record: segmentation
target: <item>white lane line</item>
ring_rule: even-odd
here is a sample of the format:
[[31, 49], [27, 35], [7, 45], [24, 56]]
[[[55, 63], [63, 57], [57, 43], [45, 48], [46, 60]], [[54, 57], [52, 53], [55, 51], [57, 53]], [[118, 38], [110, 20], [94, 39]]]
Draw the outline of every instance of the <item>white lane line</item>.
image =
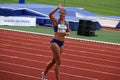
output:
[[[116, 61], [103, 59], [90, 57], [80, 55], [76, 55], [64, 53], [62, 54], [65, 55], [75, 57], [83, 58], [90, 59], [103, 61], [115, 63], [120, 63], [119, 61]], [[36, 54], [28, 52], [18, 51], [14, 50], [4, 49], [1, 48], [1, 50], [10, 52], [15, 53], [26, 54], [36, 56], [46, 56], [42, 54]], [[39, 49], [45, 53], [49, 51], [50, 53], [52, 52], [48, 50], [48, 51], [41, 49]]]
[[[14, 37], [14, 38], [20, 38], [20, 39], [24, 39], [25, 40], [25, 39], [28, 40], [28, 39], [31, 40], [31, 39], [29, 39], [30, 36], [31, 38], [36, 38], [36, 39], [34, 39], [34, 41], [38, 42], [39, 39], [41, 38], [39, 37], [38, 39], [36, 37], [33, 36], [33, 37], [29, 35], [29, 37], [28, 38], [23, 38], [23, 36], [26, 37], [26, 36], [23, 35], [23, 36], [19, 36], [17, 35], [19, 37]], [[104, 46], [101, 46], [101, 45], [96, 45], [94, 44], [94, 45], [92, 45], [92, 46], [94, 46], [94, 47], [102, 47], [103, 48]], [[113, 49], [113, 47], [107, 46], [105, 48], [111, 49], [112, 48]], [[83, 43], [76, 43], [76, 42], [72, 42], [72, 43], [74, 43], [74, 44], [83, 44]], [[42, 39], [48, 40], [49, 41], [48, 38], [44, 37]], [[91, 46], [91, 44], [84, 44], [84, 45]], [[116, 50], [120, 50], [119, 48], [114, 48], [114, 49], [116, 49]], [[71, 43], [71, 42], [66, 41], [67, 43]], [[12, 36], [16, 35], [16, 34], [12, 34]], [[7, 33], [4, 33], [4, 34], [7, 34]], [[11, 36], [8, 36], [8, 37], [11, 37]], [[20, 37], [22, 37], [22, 38], [20, 38]], [[42, 41], [43, 42], [44, 40]], [[71, 45], [74, 46], [74, 45]], [[9, 35], [9, 34], [8, 35]], [[41, 42], [41, 41], [40, 42]], [[69, 45], [69, 44], [68, 44]], [[99, 48], [100, 49], [100, 48]]]
[[[80, 56], [79, 55], [76, 55], [74, 54], [74, 55], [73, 54], [70, 54], [70, 53], [68, 54], [67, 53], [63, 53], [64, 55], [76, 56], [76, 57], [90, 58], [91, 59], [92, 58], [92, 59], [97, 59], [97, 60], [104, 60], [104, 61], [109, 61], [109, 62], [116, 62], [116, 63], [120, 63], [119, 61], [111, 61], [111, 60], [106, 60], [106, 59], [92, 58], [92, 57], [86, 57], [86, 56], [82, 56], [82, 55]], [[35, 45], [35, 46], [42, 46], [43, 47], [49, 48], [47, 46], [44, 46], [44, 45], [32, 44], [31, 42], [30, 44], [26, 43], [25, 44], [23, 42], [13, 41], [12, 40], [5, 40], [5, 39], [2, 39], [1, 41], [14, 42], [14, 43], [24, 44], [24, 45]], [[103, 55], [102, 54], [98, 54], [103, 56], [106, 56], [106, 57], [115, 57], [115, 58], [120, 58], [119, 56], [110, 56], [109, 55], [108, 56], [103, 54]], [[91, 54], [96, 54], [96, 53], [91, 53]], [[83, 51], [79, 51], [83, 53]], [[46, 52], [46, 50], [44, 50]], [[70, 51], [70, 50], [68, 49]], [[43, 51], [43, 50], [42, 50]], [[75, 51], [76, 51], [76, 50]], [[89, 52], [90, 53], [90, 52]]]
[[[100, 71], [87, 69], [85, 68], [81, 68], [70, 66], [65, 65], [61, 65], [61, 66], [74, 69], [83, 70], [93, 72], [99, 73], [112, 75], [116, 76], [120, 76], [119, 74], [112, 74], [114, 73]], [[41, 63], [47, 64], [46, 63], [48, 62], [35, 60], [30, 59], [22, 58], [15, 56], [2, 55], [0, 55], [0, 56], [4, 56], [5, 57], [17, 59], [21, 60], [30, 61]], [[119, 68], [119, 70], [120, 70], [120, 69]]]
[[[0, 62], [0, 63], [2, 63], [2, 64], [14, 65], [15, 66], [23, 67], [23, 68], [29, 68], [29, 69], [40, 70], [40, 71], [43, 71], [43, 69], [40, 69], [40, 68], [30, 67], [30, 66], [24, 66], [24, 65], [14, 64], [14, 63], [8, 63], [8, 62]], [[77, 77], [77, 78], [85, 78], [85, 79], [95, 80], [95, 78], [90, 78], [91, 77], [81, 76], [81, 75], [74, 75], [74, 74], [64, 73], [64, 72], [60, 72], [60, 74], [63, 74], [68, 76]], [[54, 72], [54, 71], [50, 70], [50, 72]], [[36, 78], [38, 79], [38, 77], [35, 77]], [[28, 78], [29, 76], [27, 76]], [[30, 77], [32, 77], [31, 75]], [[34, 76], [33, 76], [34, 77]]]
[[[34, 50], [32, 49], [36, 50], [40, 50], [35, 48], [24, 47], [19, 45], [19, 46], [8, 44], [4, 44], [0, 43], [1, 45], [2, 47], [2, 45], [11, 46], [18, 47], [26, 49], [31, 49]], [[93, 54], [102, 55], [113, 57], [120, 58], [119, 56], [114, 56], [107, 54], [108, 55], [104, 54], [99, 54], [91, 52], [89, 52], [89, 54]], [[81, 52], [81, 51], [77, 49], [78, 50], [74, 50], [65, 48], [64, 50], [77, 52]], [[37, 45], [40, 46], [44, 47], [49, 48], [48, 46], [44, 45]], [[112, 52], [114, 54], [119, 52]], [[107, 52], [109, 53], [108, 50]], [[30, 44], [32, 44], [31, 42]], [[24, 43], [23, 45], [25, 45]], [[104, 52], [103, 50], [102, 52]], [[87, 49], [88, 49], [88, 48], [87, 47]], [[85, 52], [85, 51], [84, 50], [84, 52]]]
[[80, 55], [82, 56], [78, 55], [74, 55], [65, 53], [62, 54], [67, 55], [75, 57], [84, 58], [88, 59], [97, 60], [103, 61], [116, 63], [120, 63], [120, 61], [116, 61], [104, 59], [96, 58], [84, 56]]
[[[40, 77], [37, 77], [29, 75], [18, 73], [10, 71], [2, 70], [0, 70], [0, 72], [12, 74], [22, 76], [32, 78], [40, 80]], [[1, 77], [2, 77], [2, 76], [1, 75]]]
[[[116, 45], [120, 45], [119, 43], [114, 43], [101, 41], [91, 40], [79, 38], [67, 37], [68, 39], [81, 40], [93, 42], [103, 43], [108, 44]], [[5, 30], [9, 30], [14, 31], [27, 33], [36, 34], [47, 36], [53, 36], [53, 35], [41, 33], [39, 33], [27, 31], [18, 30], [12, 29], [0, 28], [1, 29]]]
[[[118, 67], [115, 67], [106, 65], [98, 64], [87, 62], [80, 61], [67, 59], [63, 58], [62, 59], [62, 60], [74, 62], [87, 64], [96, 65], [106, 67], [117, 68], [118, 70]], [[47, 57], [52, 58], [49, 56], [44, 55], [44, 57]], [[24, 53], [26, 53], [25, 51]]]
[[[39, 49], [32, 47], [28, 47], [20, 46], [19, 44], [19, 46], [8, 44], [6, 44], [2, 43], [4, 44], [0, 43], [1, 45], [2, 46], [6, 46], [20, 48], [27, 49], [39, 51], [50, 52], [52, 51], [48, 50], [47, 51], [39, 48]], [[93, 54], [97, 55], [109, 57], [120, 58], [119, 56], [115, 56], [103, 54], [99, 54], [91, 52], [88, 53], [88, 51], [87, 54], [89, 54], [93, 55], [91, 54], [95, 55]], [[82, 53], [80, 52], [85, 53], [87, 53], [84, 51], [76, 50], [68, 49], [64, 49], [64, 50], [76, 52], [78, 53], [78, 52]], [[41, 47], [50, 48], [47, 46], [41, 45], [37, 45]], [[71, 54], [66, 53], [62, 53], [64, 54], [69, 55]], [[73, 56], [75, 55], [73, 54], [72, 54]], [[78, 55], [81, 56], [83, 55]], [[95, 59], [94, 57], [93, 59]], [[1, 47], [1, 48], [2, 48], [3, 47]], [[87, 57], [86, 56], [86, 58], [87, 58]], [[96, 59], [97, 59], [97, 58], [96, 57]], [[101, 58], [101, 60], [102, 60], [102, 59]], [[104, 58], [104, 60], [105, 60], [105, 59]], [[112, 62], [113, 62], [113, 61], [112, 60]]]
[[[5, 37], [11, 38], [14, 39], [12, 38], [22, 40], [24, 41], [25, 40], [33, 42], [45, 43], [47, 43], [43, 41], [45, 40], [42, 41], [37, 39], [37, 40], [32, 39], [34, 40], [28, 39], [17, 37], [11, 36], [13, 37], [9, 36], [2, 36]], [[101, 52], [107, 51], [109, 54], [109, 52], [112, 53], [118, 53], [119, 55], [119, 52], [107, 50], [108, 49], [103, 49], [99, 48], [95, 49], [96, 48], [87, 47], [88, 48], [86, 49], [98, 51], [103, 51]], [[68, 46], [76, 48], [78, 48], [79, 46], [69, 45]], [[87, 48], [82, 46], [81, 46], [79, 47], [82, 48]], [[48, 42], [48, 44], [49, 44], [49, 43]], [[119, 50], [119, 49], [118, 48], [118, 50]]]

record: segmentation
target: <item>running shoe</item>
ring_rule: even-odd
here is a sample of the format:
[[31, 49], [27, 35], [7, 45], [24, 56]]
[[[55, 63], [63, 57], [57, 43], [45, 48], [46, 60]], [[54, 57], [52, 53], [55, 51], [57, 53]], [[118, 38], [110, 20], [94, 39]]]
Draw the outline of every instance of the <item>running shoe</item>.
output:
[[46, 80], [46, 78], [44, 74], [44, 72], [41, 73], [42, 77], [41, 79], [44, 80]]

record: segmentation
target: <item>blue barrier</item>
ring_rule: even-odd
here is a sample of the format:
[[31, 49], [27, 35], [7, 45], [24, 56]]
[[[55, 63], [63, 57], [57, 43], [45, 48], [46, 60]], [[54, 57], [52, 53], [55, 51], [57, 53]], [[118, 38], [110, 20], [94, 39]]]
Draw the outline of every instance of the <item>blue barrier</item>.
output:
[[77, 31], [78, 29], [79, 22], [78, 24], [78, 22], [74, 22], [70, 21], [69, 24], [70, 29], [73, 31]]
[[13, 9], [1, 8], [0, 9], [0, 16], [4, 15], [5, 16], [13, 16], [14, 10]]
[[[47, 18], [46, 20], [46, 16], [41, 14], [39, 14], [28, 9], [16, 9], [16, 10], [13, 10], [13, 9], [7, 9], [7, 8], [4, 8], [4, 9], [3, 8], [0, 8], [1, 12], [0, 12], [0, 15], [2, 15], [3, 16], [4, 15], [4, 16], [29, 16], [29, 17], [36, 17], [36, 24], [39, 24], [39, 25], [43, 26], [43, 25], [48, 25], [51, 26], [52, 24], [51, 20]], [[73, 19], [73, 17], [69, 17], [69, 19], [71, 19], [72, 21], [69, 21], [69, 25], [71, 30], [76, 31], [78, 30], [78, 25], [79, 23], [77, 21], [72, 20]], [[98, 22], [96, 22], [97, 24], [95, 27], [97, 29], [101, 28], [101, 25]], [[79, 18], [76, 18], [79, 19]], [[68, 17], [67, 17], [68, 18]]]
[[25, 2], [25, 0], [19, 0], [19, 4], [24, 4]]
[[[2, 8], [0, 7], [0, 16], [25, 16], [32, 17], [36, 17], [36, 23], [40, 25], [44, 25], [49, 24], [47, 25], [52, 25], [52, 22], [49, 20], [48, 15], [51, 10], [57, 6], [44, 5], [42, 4], [0, 4], [0, 6], [7, 7], [8, 8]], [[94, 16], [99, 17], [100, 15], [89, 12], [81, 8], [67, 7], [64, 8], [67, 10], [66, 20], [68, 20], [70, 25], [71, 30], [76, 30], [74, 31], [78, 30], [78, 22], [80, 19], [83, 20], [85, 19], [88, 20], [91, 18], [82, 18], [82, 19], [77, 17], [76, 16], [76, 12], [82, 14], [80, 15], [90, 16]], [[100, 23], [98, 22], [96, 22], [96, 26], [95, 27], [96, 29], [100, 29], [101, 27]], [[57, 17], [58, 17], [58, 13], [56, 12], [54, 16]], [[119, 24], [115, 27], [120, 28], [120, 21]], [[116, 17], [114, 18], [118, 18], [120, 17]], [[24, 1], [26, 0], [22, 0]], [[46, 18], [47, 16], [47, 20]]]
[[94, 22], [96, 23], [95, 29], [99, 29], [102, 28], [102, 27], [98, 21]]
[[0, 16], [18, 16], [23, 14], [24, 12], [24, 10], [16, 10], [8, 8], [0, 8]]
[[39, 14], [29, 10], [25, 9], [24, 14], [25, 15], [29, 16], [42, 17], [47, 17], [45, 15]]
[[120, 20], [118, 24], [116, 27], [116, 28], [120, 28]]
[[46, 19], [44, 19], [37, 17], [36, 20], [36, 24], [40, 24], [38, 25], [43, 26], [46, 24]]

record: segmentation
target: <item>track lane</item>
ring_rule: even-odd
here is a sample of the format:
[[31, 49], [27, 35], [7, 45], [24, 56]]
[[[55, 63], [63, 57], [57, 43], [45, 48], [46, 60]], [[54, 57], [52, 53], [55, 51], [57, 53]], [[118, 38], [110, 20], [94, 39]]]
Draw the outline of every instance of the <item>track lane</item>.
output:
[[[84, 56], [75, 57], [75, 56], [80, 54], [80, 52], [76, 51], [75, 50], [78, 50], [78, 49], [81, 50], [81, 52], [83, 51], [83, 53], [82, 54], [85, 53], [85, 51], [87, 52], [88, 51], [89, 52], [89, 50], [91, 51], [92, 54], [92, 52], [96, 54], [96, 56], [99, 55], [100, 53], [103, 52], [103, 55], [100, 56], [103, 57], [105, 59], [105, 56], [109, 56], [109, 58], [107, 58], [108, 61], [105, 61], [106, 63], [104, 64], [103, 65], [106, 65], [104, 67], [107, 66], [108, 67], [109, 66], [110, 69], [110, 65], [112, 69], [114, 69], [115, 70], [115, 72], [113, 70], [110, 70], [110, 71], [113, 71], [115, 74], [120, 74], [117, 72], [117, 70], [115, 70], [115, 69], [118, 69], [119, 70], [119, 68], [117, 68], [117, 67], [120, 67], [118, 65], [119, 64], [119, 61], [118, 61], [119, 60], [119, 57], [117, 57], [119, 54], [118, 53], [119, 52], [119, 46], [116, 46], [112, 50], [115, 50], [115, 52], [109, 51], [110, 48], [112, 48], [112, 45], [109, 45], [109, 46], [108, 45], [106, 46], [107, 48], [104, 48], [107, 49], [108, 48], [108, 51], [107, 52], [103, 50], [103, 47], [102, 50], [99, 49], [97, 49], [98, 48], [98, 46], [96, 47], [96, 49], [92, 49], [92, 48], [95, 48], [95, 46], [92, 47], [88, 49], [85, 50], [82, 50], [85, 49], [85, 47], [88, 48], [88, 45], [86, 45], [86, 46], [84, 45], [84, 46], [82, 46], [82, 48], [81, 47], [80, 48], [75, 48], [73, 47], [72, 46], [70, 47], [70, 45], [73, 45], [73, 44], [70, 44], [69, 46], [65, 45], [65, 49], [63, 55], [62, 54], [63, 62], [62, 63], [63, 63], [63, 65], [62, 65], [61, 70], [63, 70], [64, 71], [65, 68], [66, 72], [71, 73], [72, 72], [73, 74], [79, 75], [79, 74], [82, 75], [81, 78], [84, 78], [82, 80], [86, 79], [87, 80], [87, 79], [89, 80], [89, 79], [94, 80], [95, 78], [100, 77], [100, 78], [98, 79], [103, 80], [103, 79], [108, 79], [108, 78], [111, 78], [109, 80], [116, 79], [117, 80], [119, 78], [119, 75], [117, 75], [117, 77], [116, 76], [109, 76], [113, 74], [109, 74], [109, 75], [104, 76], [103, 74], [100, 73], [99, 74], [95, 74], [96, 72], [95, 72], [93, 70], [92, 75], [89, 75], [91, 72], [90, 71], [87, 71], [87, 67], [85, 68], [86, 65], [88, 65], [88, 64], [85, 65], [85, 63], [87, 63], [87, 61], [90, 61], [90, 62], [88, 62], [88, 63], [93, 63], [94, 61], [94, 60], [89, 58], [89, 57], [94, 58], [95, 60], [98, 60], [98, 62], [97, 63], [99, 63], [99, 67], [100, 67], [100, 65], [102, 65], [102, 64], [99, 63], [99, 60], [101, 61], [99, 56], [99, 60], [98, 60], [98, 58], [97, 59], [95, 59], [95, 56], [93, 57], [89, 55], [89, 57], [84, 57]], [[41, 54], [48, 57], [44, 59], [47, 59], [48, 58], [49, 60], [51, 57], [50, 56], [52, 55], [50, 54], [51, 52], [49, 51], [50, 49], [46, 52], [47, 54], [43, 54], [43, 53], [46, 49], [44, 46], [48, 45], [49, 43], [44, 43], [42, 44], [43, 46], [42, 47], [39, 46], [41, 48], [42, 52], [38, 50], [39, 48], [38, 48], [38, 45], [33, 45], [31, 43], [34, 42], [34, 40], [31, 40], [32, 36], [36, 36], [37, 38], [34, 37], [34, 39], [37, 39], [39, 40], [38, 42], [36, 40], [34, 44], [38, 44], [41, 43], [41, 41], [45, 41], [45, 40], [50, 41], [48, 39], [50, 39], [51, 37], [50, 37], [47, 39], [47, 36], [44, 37], [44, 39], [41, 40], [40, 38], [38, 39], [38, 37], [40, 37], [38, 34], [37, 36], [33, 34], [20, 33], [20, 32], [17, 32], [17, 34], [18, 36], [17, 37], [20, 37], [21, 36], [22, 37], [21, 39], [23, 38], [25, 38], [25, 40], [21, 41], [19, 40], [20, 38], [19, 39], [15, 39], [16, 37], [15, 37], [15, 34], [14, 37], [11, 38], [11, 37], [5, 37], [5, 35], [1, 37], [3, 41], [5, 39], [5, 40], [8, 40], [9, 39], [10, 40], [16, 41], [17, 40], [18, 42], [24, 42], [24, 44], [22, 45], [18, 43], [16, 43], [14, 44], [14, 43], [11, 42], [11, 43], [8, 41], [5, 42], [4, 41], [2, 42], [2, 47], [3, 49], [8, 49], [8, 50], [15, 50], [15, 51], [19, 51], [18, 53], [21, 51], [23, 51], [23, 52], [28, 52], [28, 53], [30, 52], [30, 53], [37, 53], [37, 54]], [[72, 63], [72, 60], [74, 61], [74, 60], [76, 60], [76, 62], [79, 61], [82, 63], [81, 65], [83, 65], [82, 67], [79, 68], [78, 66], [75, 71], [75, 70], [72, 68], [73, 70], [71, 71], [68, 70], [68, 66], [65, 65], [71, 65], [71, 64], [74, 64]], [[111, 62], [113, 60], [113, 63], [115, 63], [116, 65], [114, 65], [114, 66], [113, 65], [106, 62], [109, 62], [110, 58], [112, 58]], [[12, 33], [12, 34], [15, 33], [13, 31], [2, 31], [3, 34], [4, 32], [9, 32]], [[66, 77], [69, 77], [67, 76], [65, 77], [64, 73], [63, 73], [62, 77], [64, 76], [65, 78], [66, 78], [65, 80], [67, 79], [67, 80], [70, 80], [67, 78]], [[7, 51], [6, 52], [3, 50], [3, 53], [8, 55], [7, 53], [9, 53], [9, 51], [8, 52]], [[75, 53], [75, 55], [67, 55], [68, 52], [71, 54]], [[22, 37], [22, 35], [26, 35], [28, 39], [25, 38], [25, 36]], [[71, 40], [69, 40], [65, 42], [69, 42], [67, 44], [71, 42]], [[77, 69], [78, 70], [79, 69], [79, 71], [78, 71], [79, 73], [75, 73]], [[74, 50], [73, 51], [69, 51], [69, 50], [74, 48]], [[81, 42], [88, 43], [88, 42], [85, 41], [81, 41]], [[34, 56], [35, 58], [32, 59], [39, 59], [35, 57], [33, 54], [32, 56]], [[3, 44], [3, 43], [7, 43], [7, 45]], [[98, 45], [96, 43], [92, 43], [96, 45]], [[76, 80], [76, 79], [73, 79], [72, 77], [70, 79], [72, 78], [72, 80]], [[20, 47], [15, 47], [15, 45]], [[94, 51], [99, 51], [99, 52], [94, 52]], [[93, 75], [97, 75], [97, 77], [94, 76]], [[28, 36], [31, 36], [29, 39]], [[33, 48], [29, 46], [33, 46]], [[33, 49], [33, 51], [29, 49]], [[29, 56], [29, 58], [33, 58]], [[93, 65], [93, 64], [89, 64], [89, 65]], [[77, 45], [80, 46], [81, 44]], [[80, 78], [78, 77], [77, 80]], [[102, 45], [105, 45], [105, 44], [102, 44]], [[12, 45], [12, 48], [11, 48], [11, 45]], [[12, 53], [9, 54], [12, 55]], [[115, 55], [112, 55], [114, 53]], [[28, 57], [25, 57], [25, 58], [28, 58]], [[81, 64], [78, 64], [77, 66]], [[70, 68], [74, 66], [71, 66]], [[82, 77], [82, 76], [85, 76], [85, 77]], [[62, 80], [64, 80], [63, 77]], [[74, 56], [75, 58], [72, 57]], [[18, 34], [20, 34], [20, 36]], [[41, 37], [42, 39], [43, 37]], [[91, 42], [89, 44], [91, 44]], [[104, 52], [106, 52], [105, 54]], [[110, 52], [109, 54], [108, 52]], [[16, 55], [17, 57], [18, 55]], [[87, 58], [88, 60], [86, 60]], [[114, 61], [114, 59], [116, 60]], [[93, 62], [91, 62], [92, 60]], [[118, 64], [116, 64], [117, 62]], [[84, 68], [82, 68], [84, 66]], [[85, 70], [83, 70], [85, 68]], [[87, 76], [89, 76], [88, 78]], [[77, 41], [80, 42], [80, 41]], [[81, 58], [81, 59], [78, 59]], [[67, 62], [68, 59], [68, 62]], [[77, 63], [74, 63], [77, 64]], [[97, 65], [96, 68], [97, 68]], [[92, 69], [92, 66], [91, 69]], [[83, 73], [83, 74], [80, 74]], [[31, 35], [33, 35], [31, 36]], [[26, 43], [28, 43], [26, 44]], [[22, 47], [24, 47], [22, 48]], [[94, 50], [92, 51], [92, 50]], [[18, 54], [16, 53], [16, 54]], [[20, 55], [19, 56], [20, 57]], [[113, 58], [115, 58], [113, 59]], [[112, 63], [110, 62], [110, 63]], [[84, 63], [84, 65], [83, 64]], [[64, 64], [66, 64], [64, 65]], [[102, 69], [102, 70], [104, 70]], [[80, 73], [80, 72], [82, 72]], [[87, 76], [86, 75], [87, 74]], [[103, 77], [101, 78], [101, 77]], [[10, 35], [9, 35], [10, 36]], [[30, 41], [30, 42], [29, 41]], [[40, 41], [40, 42], [39, 41]], [[99, 47], [100, 48], [100, 47]], [[43, 50], [44, 50], [44, 51]], [[86, 51], [87, 50], [87, 51]], [[71, 53], [72, 52], [72, 53]], [[106, 53], [107, 53], [107, 54]], [[49, 55], [48, 55], [49, 54]], [[104, 56], [104, 57], [103, 56]], [[66, 58], [66, 59], [65, 59]], [[71, 60], [70, 60], [71, 59]], [[103, 59], [102, 60], [103, 60]], [[43, 61], [43, 60], [42, 61]], [[66, 60], [66, 61], [65, 61]], [[69, 63], [68, 62], [69, 62]], [[71, 62], [71, 63], [70, 62]], [[95, 64], [95, 63], [94, 63]], [[108, 65], [109, 64], [109, 65]], [[103, 67], [103, 66], [102, 67]], [[113, 67], [112, 67], [113, 66]], [[117, 67], [116, 66], [117, 66]], [[90, 68], [89, 69], [90, 69]], [[71, 70], [71, 69], [70, 69]], [[107, 71], [107, 70], [106, 70]], [[108, 70], [109, 71], [109, 70]], [[105, 74], [105, 73], [104, 73]], [[52, 76], [51, 77], [52, 77]], [[93, 77], [94, 77], [94, 78]]]
[[[69, 40], [69, 39], [66, 39], [67, 41], [66, 44], [69, 45], [70, 42], [71, 44], [75, 44], [75, 46], [80, 46], [82, 44], [82, 46], [85, 46], [86, 47], [86, 46], [89, 46], [89, 47], [97, 47], [97, 48], [103, 48], [103, 49], [106, 49], [106, 48], [109, 50], [109, 47], [112, 52], [112, 49], [113, 49], [117, 51], [118, 50], [118, 52], [120, 51], [120, 47], [119, 46], [114, 46], [114, 47], [112, 47], [113, 45], [109, 44], [106, 45], [106, 44], [101, 44], [101, 43], [98, 43], [96, 42], [96, 43], [95, 42], [92, 42], [93, 45], [91, 45], [91, 42], [88, 41], [80, 41], [80, 40], [76, 40], [77, 41]], [[8, 35], [8, 32], [7, 33], [4, 33], [4, 30], [3, 32], [2, 35], [7, 35], [8, 36], [9, 35], [9, 36], [14, 36], [18, 38], [29, 39], [29, 40], [35, 40], [36, 41], [36, 40], [40, 40], [39, 42], [41, 42], [42, 40], [48, 40], [49, 41], [51, 38], [50, 36], [40, 36], [40, 35], [36, 35], [36, 34], [30, 34], [30, 33], [20, 33], [20, 32], [16, 32], [17, 34], [13, 34], [14, 32], [12, 32], [10, 31]], [[43, 39], [41, 40], [41, 39]], [[77, 42], [79, 42], [77, 43]], [[18, 34], [19, 34], [19, 35]], [[72, 42], [72, 43], [71, 42]], [[68, 44], [67, 43], [68, 43]], [[84, 44], [85, 43], [85, 44]], [[73, 45], [72, 45], [73, 46]]]
[[[120, 50], [120, 49], [117, 49], [116, 51], [116, 47], [114, 53], [113, 50], [101, 49], [102, 48], [97, 49], [96, 47], [92, 47], [90, 46], [86, 47], [79, 45], [79, 47], [73, 47], [69, 44], [67, 47], [65, 43], [66, 50], [67, 49], [72, 50], [70, 49], [75, 50], [73, 49], [81, 51], [86, 51], [87, 50], [89, 52], [97, 53], [105, 55], [119, 56], [120, 56], [119, 52]], [[24, 44], [31, 46], [29, 45], [35, 44], [37, 44], [47, 46], [49, 45], [49, 40], [45, 42], [44, 41], [46, 40], [40, 40], [34, 41], [36, 40], [27, 39], [21, 38], [23, 39], [19, 38], [21, 39], [17, 38], [8, 36], [5, 36], [1, 38], [4, 39], [16, 41], [24, 42], [23, 46], [24, 45], [26, 45]], [[106, 47], [105, 45], [104, 47]], [[112, 49], [111, 47], [110, 49]], [[42, 42], [41, 43], [41, 41], [42, 41]], [[32, 43], [33, 44], [31, 44], [31, 43]], [[113, 47], [114, 47], [114, 46], [113, 45]], [[119, 48], [120, 48], [120, 47], [119, 46]], [[117, 52], [117, 50], [118, 50], [118, 51]]]
[[[68, 69], [68, 67], [63, 67], [63, 69], [62, 70], [66, 71], [67, 69], [72, 71], [75, 71], [76, 72], [75, 70], [72, 70], [72, 69]], [[17, 59], [16, 55], [15, 57], [12, 58]], [[68, 73], [72, 73], [72, 72], [68, 72]], [[78, 70], [77, 71], [82, 72]], [[36, 57], [35, 59], [37, 59]], [[81, 74], [79, 73], [79, 75]], [[87, 73], [89, 73], [87, 72]], [[83, 73], [81, 75], [82, 75]], [[94, 75], [95, 76], [95, 74]], [[105, 75], [103, 74], [103, 75]], [[10, 54], [11, 55], [11, 54]], [[9, 60], [8, 60], [9, 61]], [[65, 61], [64, 61], [65, 62]], [[67, 62], [68, 63], [68, 62]], [[73, 64], [73, 63], [72, 63]], [[65, 70], [64, 69], [65, 69]], [[93, 72], [92, 72], [93, 73]], [[103, 72], [104, 73], [104, 72]], [[75, 73], [74, 73], [75, 74]], [[99, 75], [100, 76], [100, 75]], [[96, 76], [97, 77], [97, 76]], [[114, 78], [113, 79], [114, 79]]]
[[[69, 54], [67, 54], [67, 50], [65, 48], [64, 55], [68, 56], [67, 55], [75, 56], [79, 57], [77, 56], [82, 57], [87, 57], [85, 58], [89, 57], [87, 58], [91, 57], [90, 58], [92, 57], [94, 60], [94, 58], [104, 60], [107, 61], [105, 60], [110, 61], [111, 61], [112, 58], [115, 63], [115, 61], [118, 62], [120, 61], [120, 57], [116, 56], [117, 57], [113, 56], [109, 56], [100, 54], [94, 53], [91, 54], [89, 51], [89, 53], [86, 51], [81, 51], [79, 52], [80, 56], [72, 53], [72, 51], [69, 52]], [[46, 48], [48, 48], [48, 51], [51, 51], [49, 47], [47, 47], [49, 46], [43, 43], [40, 45], [38, 44], [28, 43], [17, 41], [10, 40], [2, 39], [1, 38], [1, 42], [4, 44], [16, 45], [20, 46], [24, 46], [26, 48], [41, 49], [41, 51], [43, 47]], [[79, 50], [74, 50], [74, 52], [77, 51]], [[42, 47], [42, 48], [39, 47], [43, 46]], [[69, 51], [69, 50], [68, 49], [68, 51]], [[70, 53], [71, 53], [71, 54], [70, 55]], [[98, 55], [99, 55], [99, 56], [98, 57]], [[94, 57], [94, 56], [95, 56], [96, 57]]]
[[[108, 66], [106, 65], [111, 66], [113, 66], [120, 67], [119, 63], [120, 64], [119, 62], [114, 62], [110, 61], [112, 62], [108, 61], [107, 61], [95, 59], [83, 57], [78, 58], [80, 57], [76, 58], [78, 57], [74, 57], [74, 58], [70, 56], [71, 58], [69, 59], [73, 59], [74, 61], [74, 59], [80, 61], [92, 63], [97, 64], [102, 64]], [[4, 48], [8, 48], [14, 50], [15, 49], [21, 51], [30, 51], [30, 49], [32, 53], [32, 51], [36, 52], [39, 51], [39, 54], [42, 54], [43, 54], [43, 52], [41, 53], [41, 51], [40, 49], [38, 49], [26, 48], [22, 46], [18, 46], [7, 44], [9, 45], [2, 44], [3, 49]], [[41, 50], [45, 50], [47, 49], [45, 47], [44, 49]], [[69, 55], [66, 56], [69, 57]], [[47, 55], [46, 52], [45, 54]], [[50, 54], [50, 53], [49, 52], [49, 54]]]
[[[61, 72], [64, 72], [64, 73], [70, 73], [75, 75], [85, 76], [86, 74], [88, 74], [88, 76], [86, 76], [90, 78], [90, 77], [98, 78], [99, 80], [106, 79], [106, 76], [110, 77], [109, 76], [113, 76], [111, 77], [111, 80], [116, 78], [119, 78], [120, 76], [119, 75], [114, 75], [114, 74], [108, 74], [104, 72], [103, 73], [97, 73], [97, 72], [91, 71], [91, 72], [90, 71], [84, 70], [83, 69], [74, 68], [74, 69], [72, 67], [68, 67], [68, 66], [61, 66]], [[35, 69], [36, 70], [36, 69], [39, 70], [39, 68], [34, 68], [30, 66], [30, 67], [27, 67], [23, 65], [19, 67], [31, 68], [31, 69]], [[31, 75], [31, 73], [28, 71], [27, 72], [25, 71], [27, 69], [21, 71], [24, 71], [24, 74], [27, 74], [28, 75], [28, 73], [30, 73], [29, 75]], [[8, 63], [9, 65], [11, 65], [11, 63], [9, 63], [9, 60], [6, 63]], [[14, 66], [19, 66], [20, 64], [18, 65], [15, 64], [15, 65], [13, 64], [12, 65], [14, 65]], [[45, 63], [43, 64], [41, 63], [42, 66], [45, 66]], [[15, 71], [10, 68], [9, 68], [10, 70]], [[16, 63], [16, 59], [14, 58]], [[31, 70], [30, 71], [35, 72]], [[35, 74], [34, 76], [36, 75], [36, 76], [38, 76]], [[20, 69], [17, 67], [20, 70], [21, 68]], [[96, 75], [95, 77], [94, 75]], [[16, 69], [15, 67], [14, 68]], [[28, 64], [28, 63], [27, 63]], [[5, 66], [5, 65], [4, 65]], [[6, 68], [5, 69], [6, 69]], [[8, 69], [7, 69], [8, 70]], [[16, 71], [16, 70], [15, 70]], [[19, 72], [19, 71], [18, 71]], [[27, 73], [28, 72], [28, 73]], [[23, 73], [22, 73], [23, 74]], [[33, 76], [33, 75], [32, 75]], [[100, 77], [101, 76], [101, 77]]]

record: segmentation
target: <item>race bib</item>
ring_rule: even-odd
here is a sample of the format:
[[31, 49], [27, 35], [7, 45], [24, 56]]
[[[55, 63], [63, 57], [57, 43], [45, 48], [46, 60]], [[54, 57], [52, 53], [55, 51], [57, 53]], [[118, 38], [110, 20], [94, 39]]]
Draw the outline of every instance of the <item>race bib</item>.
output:
[[67, 26], [63, 24], [59, 24], [58, 27], [58, 32], [66, 32], [67, 27], [65, 27]]

